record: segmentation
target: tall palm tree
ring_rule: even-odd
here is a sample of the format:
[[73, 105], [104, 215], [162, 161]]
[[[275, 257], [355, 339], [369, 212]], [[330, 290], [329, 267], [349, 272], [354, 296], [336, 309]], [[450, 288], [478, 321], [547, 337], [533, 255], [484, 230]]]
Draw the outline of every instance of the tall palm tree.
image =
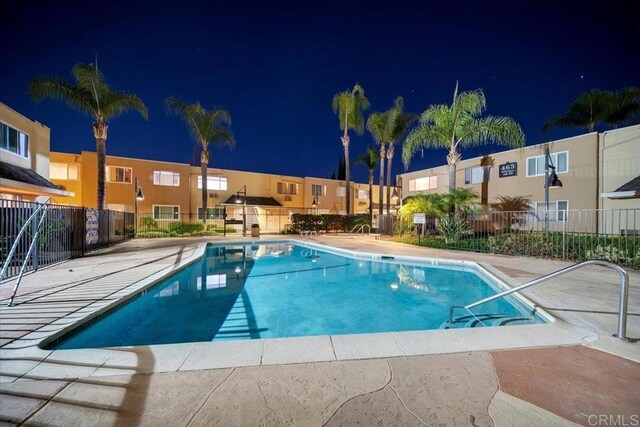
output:
[[574, 101], [566, 112], [548, 119], [543, 126], [543, 131], [545, 132], [552, 128], [563, 127], [586, 128], [588, 132], [594, 132], [596, 126], [606, 120], [611, 103], [612, 92], [597, 89], [593, 89], [582, 94], [578, 99]]
[[147, 120], [148, 114], [147, 108], [139, 97], [130, 93], [112, 90], [106, 83], [104, 76], [95, 64], [89, 64], [77, 63], [73, 68], [71, 73], [75, 81], [55, 76], [43, 76], [33, 79], [29, 85], [29, 93], [34, 101], [39, 102], [46, 98], [56, 99], [65, 103], [70, 107], [79, 111], [93, 118], [93, 132], [96, 142], [98, 176], [97, 181], [97, 209], [104, 209], [105, 203], [105, 181], [106, 145], [108, 126], [107, 122], [127, 111], [136, 111]]
[[368, 168], [369, 176], [369, 210], [370, 220], [374, 219], [373, 218], [373, 201], [372, 197], [374, 177], [374, 171], [379, 161], [379, 156], [375, 149], [369, 146], [368, 145], [366, 153], [361, 155], [356, 158], [354, 164], [357, 165], [361, 164]]
[[362, 112], [369, 108], [370, 104], [364, 93], [364, 90], [357, 82], [351, 90], [343, 91], [335, 95], [332, 100], [332, 106], [334, 113], [338, 114], [339, 122], [339, 128], [344, 131], [341, 140], [344, 149], [345, 163], [346, 206], [347, 215], [351, 213], [350, 171], [349, 148], [350, 139], [348, 133], [349, 129], [353, 130], [359, 135], [363, 134], [365, 121]]
[[627, 123], [630, 119], [637, 118], [640, 114], [640, 88], [634, 87], [628, 87], [612, 93], [611, 99], [611, 104], [605, 121], [614, 128], [617, 128], [621, 125]]
[[381, 113], [377, 112], [371, 114], [367, 122], [367, 127], [376, 143], [380, 145], [380, 155], [382, 160], [380, 171], [380, 200], [379, 215], [382, 215], [383, 197], [384, 160], [386, 156], [387, 163], [386, 192], [386, 210], [388, 215], [390, 213], [391, 195], [392, 162], [394, 154], [394, 147], [401, 139], [407, 131], [409, 126], [418, 116], [404, 111], [403, 97], [397, 97], [392, 108]]
[[456, 187], [456, 173], [457, 165], [461, 159], [459, 148], [493, 143], [514, 148], [524, 147], [525, 137], [519, 124], [509, 117], [481, 116], [486, 109], [486, 100], [482, 90], [471, 91], [458, 93], [458, 84], [456, 83], [452, 104], [433, 105], [421, 114], [418, 126], [411, 131], [404, 144], [402, 156], [404, 165], [408, 166], [414, 154], [422, 148], [448, 148], [447, 162], [449, 166], [449, 191], [452, 195]]
[[206, 110], [197, 100], [193, 105], [176, 98], [170, 96], [165, 102], [168, 113], [183, 118], [192, 137], [201, 147], [201, 168], [202, 190], [202, 220], [206, 224], [207, 217], [207, 183], [209, 155], [208, 145], [213, 144], [219, 147], [226, 145], [231, 148], [235, 148], [235, 140], [233, 134], [229, 128], [231, 124], [231, 118], [229, 113], [225, 109], [216, 107], [210, 110]]

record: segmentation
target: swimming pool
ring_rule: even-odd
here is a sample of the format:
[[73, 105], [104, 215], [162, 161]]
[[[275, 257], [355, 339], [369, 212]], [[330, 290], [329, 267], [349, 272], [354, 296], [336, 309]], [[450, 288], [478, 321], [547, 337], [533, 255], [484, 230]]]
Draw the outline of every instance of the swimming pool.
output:
[[443, 262], [435, 263], [354, 256], [290, 242], [273, 242], [248, 245], [209, 245], [202, 259], [165, 279], [135, 298], [75, 331], [49, 344], [47, 348], [68, 349], [232, 340], [438, 329], [444, 326], [469, 327], [540, 323], [545, 321], [531, 306], [514, 296], [493, 301], [473, 310], [473, 314], [463, 312], [455, 325], [446, 325], [450, 306], [467, 304], [503, 290], [491, 277], [472, 265]]

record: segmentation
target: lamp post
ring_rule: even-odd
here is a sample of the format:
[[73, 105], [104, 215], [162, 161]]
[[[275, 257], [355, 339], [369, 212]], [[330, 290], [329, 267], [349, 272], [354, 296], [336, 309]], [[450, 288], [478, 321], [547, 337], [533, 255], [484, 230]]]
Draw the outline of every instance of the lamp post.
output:
[[135, 181], [135, 187], [134, 210], [134, 222], [135, 226], [134, 230], [134, 234], [137, 234], [138, 220], [138, 201], [144, 200], [144, 196], [141, 188], [139, 185], [138, 179], [136, 176]]
[[314, 196], [311, 207], [315, 210], [315, 214], [317, 215], [318, 211], [318, 201], [316, 196]]
[[[244, 238], [246, 235], [246, 202], [247, 192], [246, 185], [245, 185], [236, 193], [236, 197], [235, 202], [237, 204], [243, 203], [243, 212], [242, 216], [243, 224], [243, 229], [242, 233]], [[240, 198], [240, 194], [244, 195], [243, 196], [242, 201]]]
[[545, 216], [545, 237], [548, 237], [549, 227], [549, 188], [559, 188], [563, 186], [562, 182], [558, 179], [549, 151], [548, 144], [545, 148]]

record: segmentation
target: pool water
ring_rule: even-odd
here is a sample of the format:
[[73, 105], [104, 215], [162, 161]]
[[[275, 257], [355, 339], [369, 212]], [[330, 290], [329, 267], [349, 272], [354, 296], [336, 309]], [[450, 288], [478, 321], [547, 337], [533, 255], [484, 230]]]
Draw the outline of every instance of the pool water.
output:
[[[498, 292], [502, 289], [472, 267], [449, 265], [445, 266], [354, 258], [284, 242], [271, 244], [224, 246], [210, 245], [201, 260], [169, 277], [129, 302], [97, 319], [84, 328], [51, 346], [58, 349], [67, 349], [246, 339], [438, 329], [447, 320], [450, 305], [462, 306]], [[538, 323], [545, 322], [527, 306], [514, 297], [506, 297], [473, 309], [475, 314], [500, 314], [520, 319], [511, 324]]]

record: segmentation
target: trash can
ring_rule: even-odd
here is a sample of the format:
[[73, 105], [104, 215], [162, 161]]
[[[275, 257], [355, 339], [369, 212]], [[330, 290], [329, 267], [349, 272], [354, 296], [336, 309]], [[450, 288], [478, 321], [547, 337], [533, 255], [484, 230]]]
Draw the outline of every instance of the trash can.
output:
[[252, 224], [251, 229], [251, 236], [254, 237], [259, 237], [260, 235], [260, 231], [259, 224]]

